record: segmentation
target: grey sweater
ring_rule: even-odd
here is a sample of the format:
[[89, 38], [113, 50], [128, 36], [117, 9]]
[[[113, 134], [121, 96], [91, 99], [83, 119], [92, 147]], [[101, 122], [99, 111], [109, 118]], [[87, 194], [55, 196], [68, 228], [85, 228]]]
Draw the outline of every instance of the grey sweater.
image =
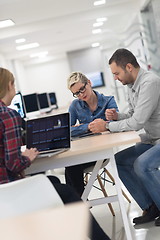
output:
[[118, 113], [118, 121], [114, 121], [109, 123], [109, 130], [112, 132], [130, 131], [133, 130], [137, 131], [144, 128], [145, 134], [141, 135], [142, 141], [147, 143], [151, 143], [153, 144], [157, 143], [160, 138], [160, 78], [152, 72], [144, 70], [145, 69], [140, 68], [137, 78], [133, 85], [128, 85], [128, 96], [129, 110], [127, 114], [123, 113]]

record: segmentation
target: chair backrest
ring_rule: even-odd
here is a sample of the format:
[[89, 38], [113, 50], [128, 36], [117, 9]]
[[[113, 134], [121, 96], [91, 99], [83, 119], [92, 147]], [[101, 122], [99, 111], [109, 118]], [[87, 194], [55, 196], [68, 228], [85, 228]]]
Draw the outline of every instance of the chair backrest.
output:
[[49, 180], [46, 176], [42, 174], [39, 174], [34, 176], [25, 178], [26, 179], [18, 180], [13, 182], [0, 185], [0, 218], [4, 218], [17, 216], [48, 208], [51, 208], [63, 205], [62, 201], [55, 189]]

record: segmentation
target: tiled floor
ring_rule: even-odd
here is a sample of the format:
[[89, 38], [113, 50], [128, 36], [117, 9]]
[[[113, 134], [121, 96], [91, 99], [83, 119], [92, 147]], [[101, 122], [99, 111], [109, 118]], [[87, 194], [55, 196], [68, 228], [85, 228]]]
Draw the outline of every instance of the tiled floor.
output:
[[[108, 209], [108, 206], [105, 205], [92, 208], [91, 210], [93, 214], [101, 226], [112, 240], [126, 240], [120, 211], [118, 203], [117, 202], [112, 204], [115, 212], [115, 217], [113, 217]], [[133, 199], [131, 199], [131, 203], [128, 203], [125, 199], [125, 204], [128, 215], [129, 223], [133, 240], [159, 240], [160, 238], [160, 228], [154, 226], [154, 222], [153, 222], [146, 224], [134, 226], [132, 223], [132, 219], [137, 216], [141, 215], [141, 211], [140, 209]]]
[[[115, 217], [113, 217], [109, 209], [107, 204], [99, 206], [93, 207], [91, 211], [101, 226], [107, 234], [112, 240], [126, 240], [124, 229], [118, 202], [113, 202], [112, 205], [114, 209], [115, 213]], [[142, 211], [141, 210], [136, 203], [131, 197], [125, 188], [124, 190], [127, 194], [131, 200], [131, 204], [125, 199], [124, 200], [128, 217], [130, 227], [133, 240], [159, 240], [160, 238], [160, 227], [155, 227], [153, 222], [141, 225], [135, 226], [132, 223], [133, 218], [137, 216], [141, 215]], [[90, 195], [90, 198], [101, 197], [103, 196], [101, 191], [100, 191], [95, 188], [93, 188]], [[115, 193], [116, 193], [115, 187], [111, 184], [107, 182], [106, 187], [109, 196]], [[61, 180], [63, 183], [64, 181], [64, 175], [59, 175], [59, 171], [54, 171]], [[110, 166], [108, 165], [107, 169], [111, 172]]]

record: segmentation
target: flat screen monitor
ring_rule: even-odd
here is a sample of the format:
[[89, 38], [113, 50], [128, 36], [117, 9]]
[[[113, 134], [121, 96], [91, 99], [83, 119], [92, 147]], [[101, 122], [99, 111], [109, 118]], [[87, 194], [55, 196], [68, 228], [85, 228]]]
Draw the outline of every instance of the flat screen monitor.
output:
[[32, 112], [39, 111], [39, 107], [37, 95], [38, 94], [35, 93], [26, 95], [23, 96], [26, 112], [28, 113]]
[[56, 106], [54, 107], [58, 108], [56, 96], [55, 92], [50, 92], [49, 95], [51, 106]]
[[105, 86], [105, 84], [103, 74], [102, 72], [94, 72], [86, 74], [87, 77], [90, 81], [91, 79], [92, 87], [93, 88], [95, 88]]
[[11, 104], [7, 107], [14, 109], [15, 110], [20, 114], [21, 118], [25, 118], [26, 117], [24, 105], [23, 100], [22, 94], [19, 92], [18, 91], [12, 100]]
[[37, 94], [39, 104], [40, 108], [40, 111], [46, 112], [50, 110], [50, 106], [49, 97], [47, 93], [39, 93], [41, 94]]

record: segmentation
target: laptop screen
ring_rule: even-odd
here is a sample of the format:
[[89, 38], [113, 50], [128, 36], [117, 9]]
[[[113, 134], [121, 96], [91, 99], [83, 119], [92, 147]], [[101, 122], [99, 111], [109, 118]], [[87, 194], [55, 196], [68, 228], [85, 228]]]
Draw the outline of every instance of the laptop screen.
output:
[[69, 113], [64, 113], [62, 114], [54, 115], [41, 118], [27, 120], [26, 125], [26, 142], [27, 148], [35, 147], [36, 148], [41, 152], [51, 152], [52, 150], [66, 148], [66, 149], [70, 148], [70, 120]]

